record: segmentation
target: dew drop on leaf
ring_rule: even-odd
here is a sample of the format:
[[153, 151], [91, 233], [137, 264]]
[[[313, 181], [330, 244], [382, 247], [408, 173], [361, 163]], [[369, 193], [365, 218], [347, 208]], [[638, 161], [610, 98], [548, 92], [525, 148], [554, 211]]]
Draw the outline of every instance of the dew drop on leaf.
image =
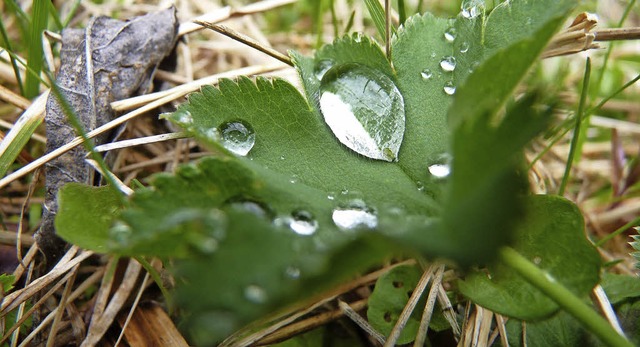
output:
[[425, 80], [430, 80], [433, 76], [433, 74], [431, 70], [427, 68], [420, 73], [421, 77]]
[[464, 18], [471, 19], [476, 17], [480, 15], [484, 12], [484, 0], [463, 0], [461, 6], [461, 14]]
[[457, 32], [455, 27], [451, 27], [447, 29], [444, 34], [444, 37], [446, 41], [451, 43], [452, 42], [455, 40]]
[[441, 67], [443, 71], [450, 72], [454, 70], [455, 70], [456, 65], [456, 61], [455, 57], [451, 56], [446, 56], [445, 58], [444, 56], [440, 62], [440, 67]]
[[443, 89], [446, 94], [448, 95], [452, 95], [454, 94], [456, 90], [456, 86], [454, 85], [452, 81], [448, 81], [446, 82], [445, 83]]
[[442, 179], [446, 178], [450, 175], [451, 171], [451, 156], [448, 154], [442, 154], [437, 156], [434, 160], [429, 161], [428, 166], [428, 170], [429, 174], [433, 177], [437, 179]]
[[175, 116], [175, 121], [179, 123], [182, 126], [189, 126], [193, 124], [193, 117], [189, 111], [184, 111], [180, 112], [177, 112]]
[[300, 235], [311, 235], [317, 231], [318, 227], [318, 222], [314, 219], [313, 215], [309, 212], [305, 210], [297, 210], [292, 213], [292, 217], [289, 226], [293, 231]]
[[465, 53], [468, 52], [470, 46], [468, 42], [465, 41], [461, 43], [460, 50], [461, 53]]
[[257, 285], [248, 285], [244, 290], [244, 295], [246, 299], [252, 302], [257, 304], [261, 304], [266, 302], [268, 297], [266, 291], [261, 287]]
[[339, 229], [345, 231], [350, 231], [360, 229], [373, 229], [377, 227], [378, 221], [377, 215], [373, 209], [368, 207], [362, 200], [358, 199], [352, 201], [345, 207], [334, 209], [332, 215], [332, 220]]
[[227, 203], [230, 207], [237, 210], [249, 212], [250, 213], [261, 218], [270, 219], [273, 213], [269, 208], [262, 203], [242, 198], [235, 197], [228, 200]]
[[301, 270], [298, 268], [294, 266], [290, 266], [286, 268], [285, 273], [286, 277], [292, 279], [299, 279], [301, 275]]
[[132, 230], [130, 226], [125, 223], [117, 220], [110, 230], [110, 235], [113, 240], [122, 245], [127, 245], [129, 238], [132, 234]]
[[403, 138], [405, 126], [405, 114], [403, 97], [390, 77], [379, 71], [360, 64], [350, 63], [332, 67], [323, 77], [320, 86], [320, 109], [326, 123], [340, 142], [357, 153], [370, 158], [392, 162], [396, 160]]
[[250, 125], [238, 120], [239, 121], [234, 121], [226, 122], [220, 125], [219, 129], [220, 135], [221, 133], [222, 144], [225, 148], [234, 153], [241, 156], [246, 156], [253, 147], [255, 143], [255, 133]]

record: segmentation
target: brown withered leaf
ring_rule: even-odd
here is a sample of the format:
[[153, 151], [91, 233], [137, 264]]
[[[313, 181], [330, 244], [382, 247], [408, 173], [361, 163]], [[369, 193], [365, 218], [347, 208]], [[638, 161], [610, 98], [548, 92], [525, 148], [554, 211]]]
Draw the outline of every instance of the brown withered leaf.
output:
[[[75, 112], [87, 132], [112, 120], [117, 117], [110, 106], [111, 102], [149, 91], [154, 72], [159, 63], [171, 52], [176, 43], [178, 24], [174, 7], [165, 10], [124, 21], [103, 17], [93, 18], [84, 29], [65, 29], [62, 33], [61, 65], [56, 80], [64, 96]], [[54, 221], [57, 210], [56, 196], [60, 187], [69, 182], [96, 184], [93, 170], [85, 161], [85, 151], [80, 146], [46, 164], [46, 194], [41, 228], [36, 235], [38, 245], [45, 255], [49, 267], [55, 264], [67, 245], [55, 234]], [[67, 143], [77, 135], [69, 122], [58, 101], [52, 94], [47, 101], [45, 121], [47, 138], [46, 152], [49, 152]], [[104, 134], [94, 139], [96, 145], [110, 141], [116, 134]]]

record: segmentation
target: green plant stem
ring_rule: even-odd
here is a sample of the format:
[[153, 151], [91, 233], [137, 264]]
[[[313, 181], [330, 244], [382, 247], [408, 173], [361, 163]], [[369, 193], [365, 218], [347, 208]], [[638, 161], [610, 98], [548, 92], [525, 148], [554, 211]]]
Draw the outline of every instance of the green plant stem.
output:
[[595, 246], [599, 247], [613, 238], [618, 235], [622, 233], [632, 227], [637, 226], [640, 224], [640, 217], [636, 217], [636, 218], [622, 226], [613, 232], [602, 238], [602, 239], [595, 243]]
[[568, 180], [576, 152], [578, 149], [580, 134], [581, 122], [587, 95], [591, 71], [591, 63], [590, 58], [587, 58], [586, 62], [584, 79], [583, 80], [583, 86], [577, 112], [575, 116], [576, 121], [567, 162], [565, 170], [559, 190], [559, 195], [563, 196], [565, 191]]
[[557, 303], [563, 309], [573, 316], [602, 341], [609, 346], [622, 347], [631, 347], [634, 345], [624, 337], [617, 333], [607, 321], [582, 300], [574, 295], [571, 291], [559, 283], [549, 274], [543, 271], [515, 250], [509, 247], [505, 247], [499, 250], [499, 258], [501, 262], [515, 271], [531, 284]]
[[143, 267], [149, 274], [161, 291], [165, 300], [171, 314], [174, 308], [173, 305], [172, 295], [163, 284], [161, 277], [159, 273], [144, 257], [140, 256], [134, 256], [133, 258], [140, 263]]
[[403, 25], [406, 20], [407, 16], [406, 11], [405, 1], [403, 0], [398, 0], [398, 7], [399, 21], [400, 25]]

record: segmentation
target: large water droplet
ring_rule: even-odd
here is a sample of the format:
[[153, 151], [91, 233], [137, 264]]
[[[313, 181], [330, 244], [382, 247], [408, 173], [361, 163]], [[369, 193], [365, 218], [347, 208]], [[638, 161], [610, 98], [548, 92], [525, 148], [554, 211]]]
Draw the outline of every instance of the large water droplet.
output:
[[310, 235], [316, 232], [318, 228], [318, 223], [310, 212], [303, 210], [297, 210], [292, 213], [292, 218], [289, 224], [289, 226], [292, 230], [298, 234], [303, 235]]
[[317, 62], [314, 69], [314, 73], [317, 79], [321, 80], [327, 71], [334, 65], [334, 61], [329, 59], [324, 59]]
[[248, 285], [244, 290], [244, 295], [246, 299], [252, 302], [257, 304], [261, 304], [266, 302], [268, 297], [266, 291], [261, 287], [257, 285]]
[[450, 43], [454, 41], [456, 37], [457, 31], [455, 27], [450, 27], [445, 31], [444, 36], [445, 40]]
[[366, 205], [361, 199], [351, 201], [346, 207], [335, 209], [332, 214], [333, 221], [340, 230], [349, 231], [359, 229], [373, 229], [377, 227], [378, 221], [377, 215], [376, 215], [374, 210], [366, 206]]
[[390, 78], [382, 72], [361, 64], [350, 63], [332, 67], [322, 78], [320, 89], [320, 108], [325, 121], [340, 142], [356, 152], [369, 158], [390, 161], [396, 160], [403, 139], [405, 124], [404, 100], [396, 86]]
[[444, 71], [449, 72], [455, 70], [456, 65], [456, 61], [455, 57], [451, 56], [446, 56], [445, 58], [444, 56], [440, 62], [440, 66]]
[[446, 94], [448, 95], [452, 95], [454, 94], [456, 90], [456, 86], [454, 85], [452, 81], [448, 81], [446, 82], [445, 83], [443, 89]]
[[421, 75], [421, 76], [424, 80], [428, 80], [432, 78], [433, 77], [433, 73], [430, 69], [426, 68], [420, 73]]
[[222, 144], [225, 148], [234, 153], [241, 156], [246, 156], [253, 147], [255, 143], [255, 133], [251, 127], [251, 126], [241, 121], [229, 121], [231, 122], [226, 122], [220, 125], [219, 129], [222, 139]]

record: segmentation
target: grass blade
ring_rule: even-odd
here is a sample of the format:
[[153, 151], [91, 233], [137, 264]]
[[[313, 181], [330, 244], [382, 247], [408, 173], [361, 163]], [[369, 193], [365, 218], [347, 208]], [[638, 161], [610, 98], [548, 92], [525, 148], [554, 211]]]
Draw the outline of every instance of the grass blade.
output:
[[580, 141], [580, 133], [582, 116], [584, 112], [584, 108], [588, 92], [591, 70], [591, 63], [590, 58], [587, 58], [586, 62], [584, 79], [583, 80], [583, 86], [577, 112], [575, 116], [576, 121], [575, 128], [570, 147], [570, 149], [565, 170], [559, 190], [559, 195], [563, 196], [565, 191], [573, 162], [577, 151], [579, 150], [578, 145]]
[[379, 34], [382, 38], [384, 40], [386, 36], [385, 33], [386, 32], [385, 27], [385, 17], [384, 10], [382, 6], [378, 0], [365, 0], [365, 3], [372, 19], [374, 23]]
[[[43, 61], [42, 32], [47, 27], [48, 15], [48, 1], [42, 0], [35, 0], [33, 4], [33, 12], [28, 40], [28, 69], [38, 74], [42, 71]], [[30, 99], [39, 94], [40, 79], [30, 74], [26, 76], [25, 94], [24, 96]]]
[[18, 120], [0, 144], [0, 177], [4, 177], [9, 168], [17, 158], [20, 152], [29, 140], [37, 128], [43, 122], [46, 101], [49, 93], [45, 91], [39, 98], [35, 100], [31, 107], [28, 108]]

